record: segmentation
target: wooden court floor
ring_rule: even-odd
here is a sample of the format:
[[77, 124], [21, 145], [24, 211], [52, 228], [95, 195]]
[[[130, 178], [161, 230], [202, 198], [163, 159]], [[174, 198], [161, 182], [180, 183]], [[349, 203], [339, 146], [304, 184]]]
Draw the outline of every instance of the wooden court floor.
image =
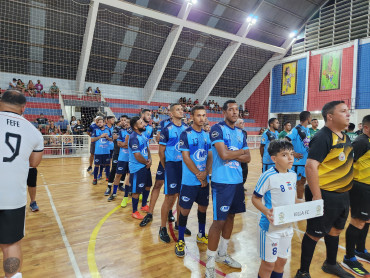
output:
[[[87, 172], [88, 158], [60, 158], [58, 159], [44, 159], [39, 167], [37, 201], [41, 211], [33, 214], [27, 209], [26, 224], [26, 235], [22, 244], [24, 259], [22, 269], [23, 277], [167, 277], [203, 277], [204, 273], [207, 247], [196, 243], [195, 238], [197, 230], [196, 204], [189, 217], [188, 227], [194, 235], [186, 237], [187, 255], [182, 260], [174, 255], [174, 242], [167, 244], [160, 242], [158, 238], [158, 231], [160, 223], [160, 209], [163, 197], [161, 193], [154, 214], [154, 221], [146, 228], [139, 227], [139, 221], [131, 218], [131, 206], [122, 209], [119, 205], [124, 193], [119, 192], [117, 200], [109, 203], [104, 195], [106, 181], [99, 181], [97, 186], [92, 185], [92, 176]], [[257, 150], [252, 150], [252, 162], [250, 163], [246, 197], [247, 212], [236, 216], [233, 236], [229, 248], [229, 253], [242, 264], [242, 271], [236, 271], [218, 263], [219, 277], [256, 277], [260, 261], [257, 255], [257, 213], [250, 200], [256, 182], [260, 174], [261, 160]], [[302, 222], [295, 225], [295, 233], [292, 242], [291, 257], [286, 265], [284, 277], [293, 277], [299, 265], [301, 240], [306, 223]], [[320, 270], [325, 256], [325, 244], [321, 241], [317, 246], [311, 269], [311, 277], [316, 278], [331, 277]], [[338, 260], [342, 260], [345, 246], [344, 233], [341, 234]], [[158, 163], [158, 156], [154, 154], [152, 171], [153, 179]], [[207, 231], [212, 219], [212, 211], [209, 207], [207, 214]], [[370, 249], [369, 240], [366, 247]], [[2, 257], [0, 257], [0, 265], [2, 265]], [[0, 276], [4, 275], [1, 268]], [[365, 265], [369, 271], [370, 265]]]

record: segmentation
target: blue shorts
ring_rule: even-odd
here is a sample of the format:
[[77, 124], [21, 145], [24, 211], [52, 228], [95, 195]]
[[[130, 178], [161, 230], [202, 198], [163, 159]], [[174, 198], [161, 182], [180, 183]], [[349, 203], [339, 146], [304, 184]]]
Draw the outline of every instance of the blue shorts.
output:
[[118, 161], [116, 170], [116, 174], [118, 174], [125, 175], [129, 173], [129, 162], [125, 161]]
[[170, 162], [166, 162], [165, 179], [164, 186], [164, 194], [169, 195], [176, 194], [180, 193], [181, 188], [182, 174], [182, 161], [175, 162], [169, 161]]
[[150, 170], [145, 167], [144, 167], [137, 171], [138, 172], [132, 173], [130, 175], [130, 183], [132, 187], [132, 193], [142, 193], [145, 188], [146, 187], [147, 187], [148, 180], [148, 176], [150, 176]]
[[297, 181], [301, 180], [302, 176], [304, 178], [306, 178], [305, 170], [305, 166], [303, 165], [293, 165], [292, 170], [296, 172], [297, 176]]
[[275, 167], [275, 164], [263, 164], [262, 171], [262, 173], [273, 167]]
[[213, 220], [226, 220], [228, 213], [232, 214], [241, 213], [246, 211], [245, 203], [245, 199], [244, 188], [242, 183], [238, 184], [224, 184], [213, 182], [211, 184], [212, 189], [213, 211]]
[[94, 164], [97, 165], [109, 165], [110, 163], [110, 155], [108, 154], [95, 154], [94, 157]]
[[164, 180], [165, 178], [165, 171], [160, 161], [158, 167], [156, 174], [156, 180]]
[[209, 204], [209, 185], [208, 183], [206, 187], [202, 187], [199, 185], [192, 186], [186, 185], [182, 185], [181, 188], [179, 206], [185, 209], [191, 209], [192, 206], [194, 202], [201, 206], [208, 206]]

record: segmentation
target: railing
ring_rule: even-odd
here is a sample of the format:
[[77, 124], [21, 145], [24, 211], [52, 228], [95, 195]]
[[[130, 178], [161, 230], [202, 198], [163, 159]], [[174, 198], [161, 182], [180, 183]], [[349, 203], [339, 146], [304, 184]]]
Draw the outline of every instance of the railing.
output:
[[248, 135], [247, 140], [247, 142], [249, 149], [258, 149], [260, 147], [261, 135]]

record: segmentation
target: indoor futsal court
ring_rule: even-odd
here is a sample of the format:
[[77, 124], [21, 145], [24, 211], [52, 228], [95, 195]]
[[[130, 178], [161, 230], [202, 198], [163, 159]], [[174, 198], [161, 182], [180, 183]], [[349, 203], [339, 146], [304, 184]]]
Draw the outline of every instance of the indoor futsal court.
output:
[[369, 234], [370, 213], [370, 0], [0, 0], [0, 251], [0, 277], [28, 278], [47, 277], [138, 278], [163, 277], [295, 278], [370, 277]]

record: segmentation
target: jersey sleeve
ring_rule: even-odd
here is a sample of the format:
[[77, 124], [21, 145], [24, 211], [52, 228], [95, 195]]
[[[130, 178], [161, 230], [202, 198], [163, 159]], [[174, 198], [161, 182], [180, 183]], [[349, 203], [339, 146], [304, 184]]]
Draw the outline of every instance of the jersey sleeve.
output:
[[243, 144], [242, 149], [249, 149], [247, 142], [246, 133], [242, 132], [243, 138]]
[[180, 145], [180, 151], [189, 151], [189, 147], [188, 140], [187, 132], [183, 131], [180, 136], [179, 147]]
[[42, 152], [44, 149], [44, 139], [41, 133], [37, 130], [36, 136], [37, 135], [34, 147], [33, 152]]
[[368, 142], [368, 140], [367, 139], [363, 139], [362, 134], [361, 137], [356, 138], [352, 144], [353, 148], [354, 156], [354, 162], [355, 162], [368, 151], [368, 146], [367, 148]]
[[268, 138], [266, 132], [264, 132], [261, 137], [261, 145], [266, 145], [268, 142]]
[[126, 134], [125, 136], [126, 132], [123, 131], [125, 130], [120, 130], [118, 133], [119, 137], [118, 135], [117, 141], [124, 142], [125, 140]]
[[308, 158], [311, 159], [315, 160], [321, 163], [325, 158], [330, 151], [331, 147], [331, 141], [329, 136], [325, 136], [323, 133], [324, 136], [314, 136], [310, 142], [309, 147], [309, 149]]
[[296, 128], [293, 128], [290, 134], [286, 135], [286, 139], [287, 137], [289, 141], [295, 141], [298, 134], [298, 132]]
[[134, 137], [131, 137], [129, 140], [129, 147], [131, 148], [132, 152], [132, 153], [136, 153], [140, 152], [140, 144], [138, 138]]
[[212, 143], [213, 144], [214, 144], [218, 142], [224, 142], [223, 137], [223, 132], [220, 126], [218, 125], [213, 125], [210, 132], [210, 139]]
[[89, 126], [87, 131], [91, 133], [93, 133], [93, 129], [91, 124], [90, 126]]
[[211, 142], [209, 133], [206, 133], [207, 139], [207, 143], [209, 147], [208, 150], [208, 152], [212, 152], [212, 148], [210, 147], [212, 144], [212, 142]]
[[161, 133], [160, 135], [160, 139], [159, 144], [163, 145], [167, 145], [167, 143], [169, 139], [169, 132], [168, 128], [164, 128]]
[[97, 132], [96, 134], [97, 129], [94, 129], [91, 134], [91, 136], [92, 138], [97, 137], [98, 137]]
[[154, 130], [151, 126], [151, 130], [150, 134], [149, 139], [153, 139]]
[[259, 179], [255, 188], [254, 193], [257, 197], [262, 198], [265, 194], [266, 192], [270, 190], [270, 179], [268, 176], [267, 178], [265, 174], [262, 174]]

